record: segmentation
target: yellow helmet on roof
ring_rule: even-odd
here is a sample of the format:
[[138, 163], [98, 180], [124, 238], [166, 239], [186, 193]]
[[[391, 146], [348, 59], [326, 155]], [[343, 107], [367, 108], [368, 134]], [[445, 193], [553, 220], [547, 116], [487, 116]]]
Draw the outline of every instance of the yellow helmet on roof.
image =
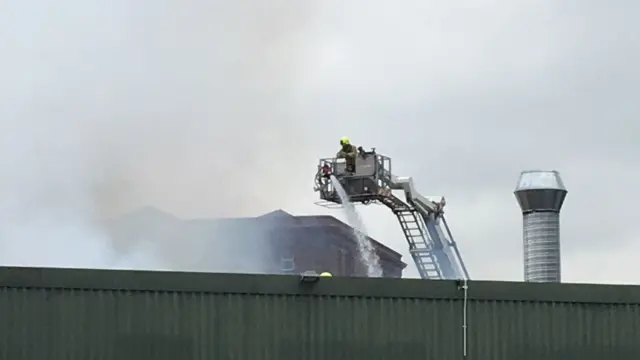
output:
[[350, 144], [350, 142], [348, 138], [348, 137], [345, 136], [340, 139], [340, 144], [343, 145]]

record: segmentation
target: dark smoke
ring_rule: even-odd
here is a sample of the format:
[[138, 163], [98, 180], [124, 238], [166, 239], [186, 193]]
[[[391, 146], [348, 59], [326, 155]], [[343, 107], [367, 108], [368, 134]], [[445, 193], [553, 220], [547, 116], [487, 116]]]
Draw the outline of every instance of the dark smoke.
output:
[[[254, 215], [277, 208], [280, 202], [292, 201], [308, 188], [308, 183], [293, 189], [282, 178], [288, 171], [295, 177], [308, 170], [309, 163], [293, 169], [291, 165], [308, 156], [304, 147], [306, 136], [295, 110], [296, 77], [301, 68], [305, 29], [314, 9], [305, 1], [186, 1], [175, 2], [87, 1], [65, 2], [66, 7], [53, 2], [9, 2], [0, 14], [0, 138], [2, 167], [0, 213], [0, 262], [7, 264], [103, 267], [117, 266], [175, 268], [189, 263], [189, 255], [204, 252], [205, 243], [186, 250], [184, 242], [166, 243], [160, 248], [150, 240], [133, 244], [126, 254], [118, 251], [105, 231], [103, 220], [149, 204], [182, 217], [208, 217]], [[181, 259], [170, 257], [180, 249]]]

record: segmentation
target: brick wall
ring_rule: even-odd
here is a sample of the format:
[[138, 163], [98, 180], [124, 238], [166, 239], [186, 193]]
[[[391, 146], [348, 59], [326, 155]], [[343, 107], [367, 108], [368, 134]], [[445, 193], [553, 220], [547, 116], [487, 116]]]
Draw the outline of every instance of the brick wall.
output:
[[[314, 271], [318, 272], [329, 271], [335, 276], [366, 276], [367, 272], [364, 264], [360, 261], [358, 249], [354, 241], [345, 237], [337, 231], [314, 231], [298, 229], [289, 231], [287, 237], [280, 231], [273, 241], [275, 251], [276, 261], [280, 263], [280, 272], [297, 274], [306, 271]], [[383, 277], [401, 277], [403, 264], [378, 252], [381, 256], [381, 265], [383, 269]]]

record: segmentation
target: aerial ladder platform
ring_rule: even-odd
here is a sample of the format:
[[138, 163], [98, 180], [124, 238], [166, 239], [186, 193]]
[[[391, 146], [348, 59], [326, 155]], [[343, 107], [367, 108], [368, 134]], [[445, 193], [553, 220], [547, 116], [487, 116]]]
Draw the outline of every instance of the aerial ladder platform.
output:
[[[320, 159], [315, 179], [315, 191], [319, 192], [321, 198], [316, 204], [330, 208], [342, 207], [342, 201], [331, 180], [331, 176], [335, 176], [344, 189], [352, 204], [382, 204], [389, 208], [397, 218], [409, 246], [409, 251], [422, 279], [449, 279], [468, 280], [469, 276], [465, 265], [444, 216], [445, 199], [435, 202], [424, 197], [416, 191], [411, 177], [396, 177], [391, 173], [391, 158], [376, 153], [375, 149], [365, 151], [361, 149], [356, 159], [355, 168], [348, 171], [344, 159], [328, 158]], [[404, 200], [397, 196], [392, 192], [402, 191]]]

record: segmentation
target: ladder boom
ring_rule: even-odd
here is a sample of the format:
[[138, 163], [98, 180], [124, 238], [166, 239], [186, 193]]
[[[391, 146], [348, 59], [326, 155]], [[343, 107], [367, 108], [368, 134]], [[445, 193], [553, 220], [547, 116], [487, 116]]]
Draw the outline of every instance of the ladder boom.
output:
[[[361, 151], [356, 160], [355, 167], [347, 168], [346, 163], [334, 158], [320, 159], [315, 179], [314, 190], [320, 192], [321, 206], [342, 206], [342, 201], [329, 178], [335, 176], [349, 198], [350, 202], [366, 204], [381, 203], [390, 208], [398, 220], [409, 246], [409, 252], [415, 263], [422, 279], [469, 279], [468, 273], [444, 217], [444, 198], [439, 202], [430, 201], [416, 190], [411, 177], [397, 177], [392, 174], [390, 158], [376, 153], [373, 148], [369, 153]], [[401, 190], [404, 194], [404, 199], [395, 196], [392, 190]]]
[[[397, 177], [387, 172], [384, 177], [390, 189], [403, 191], [407, 202], [418, 216], [413, 216], [420, 219], [417, 223], [422, 225], [421, 236], [425, 245], [416, 251], [420, 253], [420, 258], [428, 257], [435, 260], [439, 269], [437, 277], [432, 276], [430, 272], [421, 273], [422, 278], [457, 279], [469, 279], [468, 273], [456, 244], [444, 217], [443, 208], [445, 204], [444, 198], [438, 203], [429, 200], [416, 190], [411, 177]], [[421, 266], [412, 252], [412, 254], [420, 271]], [[404, 231], [410, 245], [416, 240], [410, 240]]]

